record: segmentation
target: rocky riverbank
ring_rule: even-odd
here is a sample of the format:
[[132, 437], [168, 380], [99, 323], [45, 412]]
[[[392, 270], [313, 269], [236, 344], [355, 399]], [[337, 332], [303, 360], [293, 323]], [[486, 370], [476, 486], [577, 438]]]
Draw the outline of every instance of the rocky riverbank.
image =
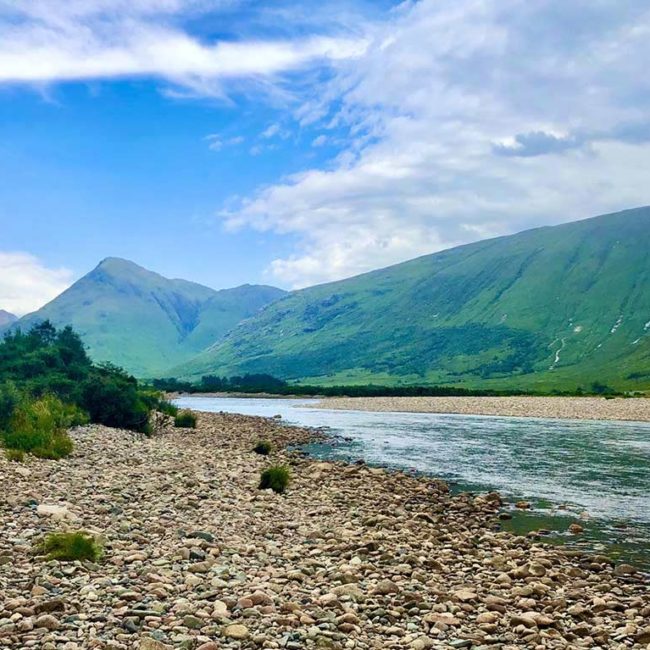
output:
[[326, 398], [310, 406], [317, 408], [387, 412], [438, 413], [452, 414], [573, 419], [650, 422], [650, 398], [618, 398], [610, 399], [598, 397], [559, 397], [512, 396], [508, 397], [360, 397]]
[[[607, 558], [576, 554], [497, 531], [498, 495], [451, 495], [442, 481], [354, 465], [314, 462], [295, 452], [279, 451], [266, 459], [249, 451], [259, 438], [271, 439], [277, 448], [308, 441], [315, 433], [266, 419], [224, 414], [199, 414], [198, 430], [171, 430], [151, 438], [95, 426], [74, 430], [75, 454], [62, 462], [31, 460], [23, 465], [0, 459], [0, 647], [75, 650], [82, 648], [159, 650], [182, 648], [291, 648], [486, 648], [650, 648], [650, 583], [627, 565], [613, 566]], [[34, 544], [47, 532], [66, 529], [92, 531], [104, 541], [105, 555], [99, 563], [61, 563], [33, 555]], [[275, 461], [290, 465], [293, 479], [285, 496], [257, 489], [261, 469]]]

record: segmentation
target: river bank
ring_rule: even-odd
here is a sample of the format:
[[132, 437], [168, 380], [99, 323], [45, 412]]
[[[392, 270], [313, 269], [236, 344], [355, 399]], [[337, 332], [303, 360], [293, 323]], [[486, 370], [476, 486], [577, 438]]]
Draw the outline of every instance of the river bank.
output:
[[[452, 495], [441, 481], [354, 464], [317, 462], [282, 448], [320, 437], [313, 431], [258, 417], [200, 413], [198, 430], [171, 430], [150, 438], [96, 426], [74, 430], [75, 454], [63, 462], [29, 460], [25, 465], [0, 461], [0, 647], [57, 649], [100, 648], [163, 650], [174, 648], [414, 648], [493, 647], [497, 648], [644, 647], [650, 642], [649, 582], [625, 565], [614, 566], [607, 558], [577, 554], [497, 531], [498, 495]], [[64, 528], [91, 530], [105, 539], [105, 557], [99, 564], [48, 563], [30, 553], [35, 541], [48, 531]], [[271, 462], [289, 464], [294, 478], [285, 496], [257, 489], [260, 471]], [[270, 439], [279, 450], [269, 460], [249, 450], [259, 438]]]
[[438, 413], [475, 415], [597, 420], [650, 422], [650, 399], [644, 398], [560, 397], [515, 396], [509, 397], [360, 397], [324, 398], [310, 405], [314, 408], [384, 412]]

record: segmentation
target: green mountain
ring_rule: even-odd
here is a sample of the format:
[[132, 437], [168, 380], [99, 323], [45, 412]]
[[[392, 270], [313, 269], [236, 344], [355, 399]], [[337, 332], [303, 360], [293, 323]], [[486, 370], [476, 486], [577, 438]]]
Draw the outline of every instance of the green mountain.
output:
[[488, 387], [540, 388], [588, 386], [595, 381], [631, 388], [650, 387], [650, 208], [642, 208], [552, 227], [546, 227], [455, 248], [355, 277], [291, 293], [236, 328], [225, 339], [174, 371], [178, 376], [195, 377], [210, 373], [224, 375], [263, 372], [287, 379], [324, 384], [375, 383], [438, 383]]
[[5, 310], [0, 309], [0, 331], [5, 328], [9, 326], [17, 320], [17, 317], [13, 314]]
[[264, 306], [283, 295], [284, 291], [273, 287], [248, 285], [220, 291], [183, 280], [170, 280], [123, 259], [107, 258], [93, 270], [40, 310], [21, 319], [16, 325], [24, 329], [39, 321], [49, 319], [57, 326], [72, 325], [82, 338], [92, 359], [99, 362], [110, 361], [141, 377], [157, 376], [169, 367], [187, 360], [217, 341], [242, 320], [252, 316]]

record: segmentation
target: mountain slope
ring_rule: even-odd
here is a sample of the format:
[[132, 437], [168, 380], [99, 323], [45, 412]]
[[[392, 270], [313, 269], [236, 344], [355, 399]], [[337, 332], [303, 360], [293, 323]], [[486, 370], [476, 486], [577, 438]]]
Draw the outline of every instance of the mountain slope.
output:
[[7, 327], [16, 321], [17, 317], [13, 314], [5, 310], [0, 309], [0, 331]]
[[177, 375], [193, 377], [208, 373], [227, 375], [245, 372], [266, 372], [288, 379], [304, 379], [324, 383], [390, 382], [419, 383], [458, 383], [468, 385], [522, 387], [575, 386], [598, 380], [629, 386], [650, 385], [650, 208], [642, 208], [553, 227], [541, 228], [455, 248], [345, 280], [305, 289], [286, 296], [234, 330], [227, 338], [176, 371]]
[[238, 323], [285, 293], [273, 287], [245, 285], [241, 287], [219, 291], [184, 280], [170, 280], [126, 260], [109, 258], [40, 310], [21, 319], [16, 325], [25, 329], [35, 322], [49, 319], [57, 326], [72, 325], [82, 337], [92, 358], [97, 361], [109, 361], [121, 366], [138, 376], [156, 376], [171, 366], [185, 361], [222, 337]]

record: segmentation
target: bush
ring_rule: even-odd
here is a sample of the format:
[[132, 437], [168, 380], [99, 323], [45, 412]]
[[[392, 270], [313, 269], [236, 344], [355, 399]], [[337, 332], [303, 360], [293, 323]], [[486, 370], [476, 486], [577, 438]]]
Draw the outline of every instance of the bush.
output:
[[192, 412], [188, 411], [181, 411], [175, 418], [174, 423], [176, 428], [196, 428], [197, 420], [196, 416]]
[[84, 407], [90, 415], [91, 421], [111, 427], [127, 429], [145, 433], [149, 433], [149, 414], [151, 409], [149, 396], [139, 390], [137, 380], [112, 364], [104, 364], [93, 371], [84, 383], [82, 401]]
[[259, 441], [253, 449], [255, 453], [266, 456], [272, 452], [273, 448], [271, 443], [267, 441]]
[[167, 400], [160, 398], [157, 404], [157, 409], [164, 414], [175, 418], [179, 414], [179, 409], [173, 404]]
[[84, 532], [70, 532], [66, 533], [52, 533], [46, 536], [42, 543], [38, 547], [38, 551], [47, 555], [48, 559], [52, 560], [67, 561], [75, 561], [88, 560], [94, 562], [101, 558], [102, 552], [101, 547], [92, 535]]
[[88, 422], [87, 416], [76, 407], [64, 404], [61, 400], [53, 396], [49, 395], [36, 400], [25, 399], [16, 407], [3, 436], [5, 446], [9, 449], [17, 450], [30, 453], [41, 458], [59, 459], [69, 455], [73, 449], [73, 443], [67, 433], [69, 427]]
[[24, 462], [25, 458], [25, 454], [22, 450], [14, 449], [5, 449], [5, 455], [8, 460], [14, 462]]
[[271, 489], [277, 493], [283, 493], [288, 485], [290, 478], [290, 473], [287, 467], [281, 466], [274, 466], [262, 471], [259, 489]]
[[5, 430], [8, 426], [16, 408], [20, 402], [20, 394], [15, 385], [10, 382], [6, 382], [5, 384], [0, 386], [0, 431]]
[[81, 338], [69, 327], [58, 330], [48, 321], [35, 325], [27, 334], [19, 330], [8, 332], [0, 342], [0, 380], [13, 381], [13, 389], [11, 384], [0, 385], [0, 430], [5, 430], [8, 426], [12, 411], [16, 406], [16, 387], [20, 396], [35, 398], [54, 394], [66, 403], [74, 404], [88, 413], [92, 422], [148, 433], [149, 429], [149, 413], [158, 406], [162, 397], [160, 393], [142, 390], [136, 379], [112, 364], [94, 365], [88, 356]]

